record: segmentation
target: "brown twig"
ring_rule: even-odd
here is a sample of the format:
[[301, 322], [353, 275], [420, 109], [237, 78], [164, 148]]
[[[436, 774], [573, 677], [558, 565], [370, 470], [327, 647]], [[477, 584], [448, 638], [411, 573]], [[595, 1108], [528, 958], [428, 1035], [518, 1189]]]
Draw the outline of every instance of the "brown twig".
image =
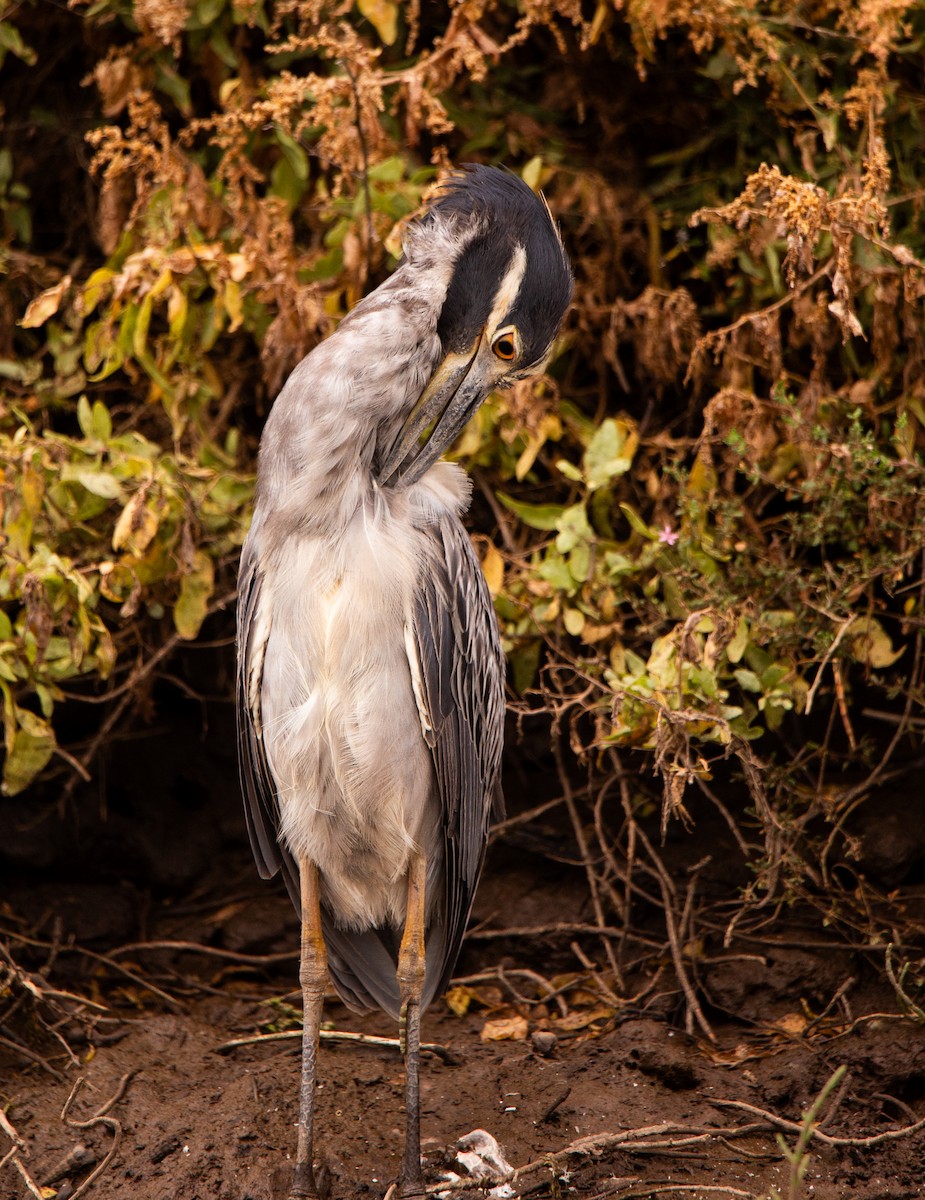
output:
[[[156, 650], [133, 669], [122, 683], [102, 697], [78, 697], [83, 701], [108, 703], [121, 695], [120, 701], [109, 712], [83, 754], [71, 762], [75, 772], [65, 783], [62, 790], [61, 802], [65, 803], [79, 781], [90, 778], [90, 766], [131, 703], [138, 684], [147, 678], [163, 660], [169, 656], [184, 639], [178, 633], [174, 633]], [[237, 593], [235, 589], [224, 594], [207, 607], [207, 617], [220, 611], [235, 599]]]
[[560, 796], [543, 803], [527, 811], [505, 819], [491, 827], [490, 834], [493, 839], [502, 835], [512, 829], [522, 825], [529, 824], [537, 818], [558, 807], [564, 803], [564, 797]]
[[[514, 1186], [523, 1178], [543, 1170], [553, 1170], [575, 1157], [595, 1158], [611, 1150], [619, 1150], [623, 1153], [650, 1153], [654, 1151], [673, 1152], [695, 1146], [708, 1146], [720, 1139], [751, 1136], [760, 1131], [760, 1127], [753, 1123], [724, 1130], [719, 1129], [691, 1128], [670, 1123], [655, 1125], [617, 1132], [604, 1132], [576, 1139], [560, 1150], [513, 1169], [502, 1181]], [[485, 1187], [484, 1179], [466, 1178], [432, 1185], [425, 1189], [429, 1195], [449, 1191], [469, 1191]]]
[[[320, 1040], [346, 1042], [401, 1051], [400, 1039], [348, 1031], [321, 1029], [319, 1033]], [[223, 1053], [240, 1047], [292, 1040], [300, 1040], [302, 1036], [302, 1027], [296, 1029], [253, 1035], [247, 1037], [230, 1040], [214, 1048], [216, 1053]], [[433, 1055], [448, 1064], [452, 1065], [457, 1061], [448, 1047], [434, 1043], [421, 1043], [420, 1049]]]
[[747, 312], [729, 325], [709, 332], [700, 338], [693, 348], [684, 381], [685, 385], [690, 381], [694, 364], [699, 355], [709, 352], [717, 354], [731, 334], [747, 324], [753, 324], [764, 319], [787, 306], [825, 276], [829, 275], [834, 267], [834, 260], [828, 260], [811, 275], [804, 279], [778, 300], [759, 310]]
[[[598, 875], [594, 868], [584, 828], [580, 818], [563, 757], [560, 732], [554, 729], [552, 742], [562, 793], [571, 822], [588, 883], [598, 928], [602, 930], [607, 927], [600, 896]], [[621, 991], [625, 990], [621, 969], [618, 964], [612, 943], [607, 937], [602, 937], [601, 941], [616, 984]], [[618, 1003], [618, 997], [610, 991], [611, 1002]]]
[[[825, 1134], [815, 1125], [812, 1130], [812, 1136], [826, 1144], [837, 1147], [868, 1148], [887, 1142], [904, 1138], [925, 1128], [925, 1117], [913, 1124], [866, 1137], [841, 1137]], [[720, 1107], [733, 1108], [761, 1118], [766, 1121], [773, 1127], [800, 1134], [804, 1128], [801, 1123], [780, 1117], [775, 1114], [742, 1101], [718, 1099], [712, 1099], [711, 1103]]]
[[622, 937], [622, 930], [611, 926], [601, 926], [582, 923], [571, 923], [561, 922], [542, 926], [518, 927], [507, 927], [500, 929], [483, 929], [477, 928], [466, 933], [467, 940], [495, 940], [501, 938], [532, 938], [554, 936], [597, 935], [603, 938], [618, 939]]
[[[127, 978], [140, 987], [156, 995], [172, 1008], [177, 1009], [182, 1007], [180, 1002], [155, 985], [109, 957], [76, 945], [58, 946], [58, 953], [76, 953], [107, 966]], [[6, 930], [5, 935], [23, 944], [47, 949], [52, 943], [24, 935], [12, 930]]]
[[111, 957], [153, 950], [170, 950], [202, 954], [246, 965], [263, 966], [296, 960], [300, 957], [298, 951], [279, 952], [265, 955], [255, 955], [227, 950], [198, 943], [180, 940], [159, 940], [125, 944], [109, 952]]
[[12, 1146], [0, 1160], [0, 1169], [7, 1164], [13, 1165], [20, 1175], [31, 1195], [43, 1200], [42, 1191], [33, 1179], [21, 1158], [28, 1156], [28, 1149], [25, 1141], [10, 1122], [1, 1107], [0, 1109], [0, 1128], [5, 1132], [12, 1142]]
[[113, 1141], [106, 1155], [90, 1174], [71, 1195], [71, 1200], [78, 1200], [107, 1168], [117, 1153], [122, 1137], [122, 1126], [118, 1120], [105, 1114], [122, 1098], [128, 1085], [136, 1072], [133, 1071], [123, 1075], [114, 1094], [97, 1111], [93, 1116], [84, 1120], [79, 1120], [70, 1116], [70, 1109], [79, 1090], [85, 1081], [83, 1076], [77, 1079], [61, 1112], [61, 1118], [69, 1127], [83, 1130], [91, 1128], [96, 1125], [102, 1125], [110, 1131], [113, 1136]]
[[663, 1184], [654, 1183], [644, 1185], [641, 1190], [621, 1191], [619, 1200], [632, 1200], [679, 1192], [695, 1193], [699, 1196], [716, 1194], [737, 1197], [742, 1197], [746, 1200], [756, 1200], [754, 1193], [727, 1185], [681, 1184]]
[[696, 1020], [702, 1031], [709, 1040], [715, 1043], [716, 1037], [701, 1008], [685, 964], [681, 939], [674, 912], [676, 893], [673, 883], [665, 867], [645, 833], [640, 828], [638, 835], [656, 871], [657, 877], [662, 893], [662, 912], [676, 975], [688, 1005], [688, 1021]]
[[44, 1058], [35, 1052], [4, 1036], [0, 1035], [0, 1044], [11, 1050], [29, 1062], [39, 1065], [56, 1079], [63, 1082], [65, 1077], [47, 1062]]

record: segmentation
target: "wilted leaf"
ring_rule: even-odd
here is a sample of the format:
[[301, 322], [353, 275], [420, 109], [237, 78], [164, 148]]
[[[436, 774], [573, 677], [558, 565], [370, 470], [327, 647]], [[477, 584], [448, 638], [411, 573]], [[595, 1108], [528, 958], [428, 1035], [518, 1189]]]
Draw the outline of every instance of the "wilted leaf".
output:
[[546, 414], [539, 423], [538, 428], [529, 435], [527, 443], [515, 466], [515, 477], [520, 481], [526, 477], [533, 465], [540, 451], [548, 440], [557, 440], [561, 437], [562, 431], [561, 420], [554, 414]]
[[214, 590], [214, 566], [211, 558], [203, 550], [198, 550], [194, 554], [191, 569], [183, 578], [178, 599], [173, 610], [174, 624], [181, 637], [187, 640], [195, 639], [207, 614], [208, 605]]
[[841, 298], [831, 302], [828, 306], [829, 310], [838, 320], [842, 330], [843, 341], [847, 342], [850, 336], [865, 338], [863, 328], [857, 316]]
[[37, 328], [41, 326], [58, 311], [64, 295], [72, 283], [71, 275], [66, 275], [55, 285], [47, 289], [30, 302], [20, 323], [23, 328]]
[[879, 622], [873, 617], [860, 617], [855, 619], [851, 626], [849, 640], [853, 656], [859, 661], [876, 668], [884, 668], [890, 666], [898, 660], [904, 652], [905, 647], [894, 650], [890, 637]]
[[127, 549], [133, 554], [139, 556], [143, 554], [157, 532], [159, 519], [148, 503], [148, 490], [142, 486], [131, 498], [125, 506], [116, 523], [112, 537], [112, 546], [114, 550]]
[[791, 1012], [783, 1015], [772, 1023], [772, 1027], [778, 1029], [787, 1034], [793, 1036], [799, 1036], [805, 1031], [810, 1022], [809, 1018], [805, 1014], [797, 1012]]

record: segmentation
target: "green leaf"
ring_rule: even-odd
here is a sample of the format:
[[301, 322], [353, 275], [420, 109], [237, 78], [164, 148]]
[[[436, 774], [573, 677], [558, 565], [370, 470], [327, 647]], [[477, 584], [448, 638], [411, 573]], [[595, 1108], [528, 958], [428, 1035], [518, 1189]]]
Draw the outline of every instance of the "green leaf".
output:
[[567, 507], [563, 505], [534, 505], [517, 501], [503, 493], [499, 492], [498, 497], [502, 504], [521, 519], [525, 524], [532, 528], [544, 531], [552, 531], [557, 529], [559, 522]]
[[560, 473], [568, 479], [575, 482], [583, 482], [583, 475], [581, 470], [572, 463], [564, 459], [557, 460], [556, 466]]
[[118, 479], [110, 473], [90, 467], [83, 467], [73, 464], [66, 464], [61, 472], [61, 479], [66, 482], [77, 482], [93, 495], [106, 499], [118, 499], [122, 494], [122, 487]]
[[552, 547], [551, 550], [537, 568], [536, 573], [538, 577], [547, 581], [557, 590], [571, 592], [575, 586], [575, 580], [568, 566], [562, 556]]
[[94, 437], [103, 442], [108, 442], [112, 433], [112, 423], [110, 414], [107, 407], [98, 399], [92, 406], [92, 427]]
[[25, 789], [45, 767], [53, 755], [56, 745], [54, 733], [50, 725], [40, 717], [30, 711], [14, 706], [7, 706], [5, 738], [7, 752], [3, 770], [2, 789], [6, 795], [15, 795]]
[[640, 534], [648, 540], [655, 542], [658, 541], [658, 532], [647, 525], [629, 505], [621, 502], [619, 507], [634, 531]]
[[295, 177], [303, 184], [308, 180], [309, 172], [309, 161], [305, 150], [300, 144], [281, 128], [277, 127], [274, 131], [276, 138]]
[[2, 64], [7, 52], [11, 52], [28, 65], [34, 65], [37, 59], [36, 52], [24, 42], [18, 29], [7, 21], [1, 21], [0, 26], [0, 66]]
[[583, 504], [577, 504], [564, 509], [556, 526], [559, 532], [556, 542], [557, 547], [563, 554], [573, 550], [576, 546], [590, 542], [594, 536]]
[[514, 689], [520, 696], [533, 684], [538, 671], [541, 646], [539, 638], [521, 644], [510, 654]]
[[584, 456], [585, 473], [589, 487], [593, 490], [624, 474], [630, 469], [639, 442], [634, 427], [624, 421], [610, 418], [603, 421], [592, 437]]
[[756, 674], [752, 671], [745, 668], [741, 668], [734, 671], [734, 676], [739, 684], [744, 690], [756, 693], [762, 693], [762, 683]]
[[175, 627], [182, 638], [189, 640], [195, 639], [207, 614], [209, 601], [214, 591], [214, 566], [211, 558], [203, 550], [197, 550], [194, 555], [191, 569], [182, 579], [179, 596], [173, 611]]
[[574, 636], [579, 636], [584, 628], [585, 622], [585, 616], [580, 610], [572, 608], [565, 608], [563, 614], [563, 622], [568, 633]]
[[82, 433], [89, 440], [94, 437], [92, 409], [86, 395], [81, 395], [78, 400], [77, 409], [78, 422]]
[[743, 614], [739, 619], [733, 636], [726, 648], [726, 657], [730, 664], [736, 664], [740, 662], [748, 643], [749, 635], [749, 626], [746, 618]]
[[573, 548], [569, 555], [569, 570], [576, 583], [583, 583], [588, 580], [590, 573], [591, 556], [589, 543], [581, 543]]

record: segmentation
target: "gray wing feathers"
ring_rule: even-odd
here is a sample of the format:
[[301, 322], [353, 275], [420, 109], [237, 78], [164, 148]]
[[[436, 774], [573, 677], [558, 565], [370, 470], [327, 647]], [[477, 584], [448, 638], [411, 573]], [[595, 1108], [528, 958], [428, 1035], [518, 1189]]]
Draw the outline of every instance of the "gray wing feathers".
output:
[[424, 1004], [446, 988], [459, 953], [484, 857], [492, 808], [499, 809], [500, 791], [498, 784], [504, 721], [504, 661], [490, 594], [467, 533], [457, 521], [445, 518], [434, 530], [434, 555], [422, 572], [414, 629], [427, 721], [433, 731], [432, 748], [438, 798], [442, 809], [444, 836], [443, 894], [428, 941]]
[[238, 657], [236, 679], [236, 706], [239, 772], [245, 803], [245, 816], [251, 846], [261, 878], [270, 878], [282, 869], [288, 891], [298, 912], [301, 905], [297, 864], [278, 839], [278, 812], [275, 787], [263, 747], [259, 701], [267, 626], [260, 618], [260, 606], [262, 577], [257, 566], [253, 542], [248, 539], [243, 550], [239, 574], [237, 616]]

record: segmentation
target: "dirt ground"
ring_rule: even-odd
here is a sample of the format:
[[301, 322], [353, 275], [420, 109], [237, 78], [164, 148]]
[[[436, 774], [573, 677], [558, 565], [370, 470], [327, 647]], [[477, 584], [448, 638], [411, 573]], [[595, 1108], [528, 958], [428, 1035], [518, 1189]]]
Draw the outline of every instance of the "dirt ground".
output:
[[[726, 948], [713, 936], [697, 949], [697, 989], [715, 1039], [685, 1030], [685, 1002], [663, 949], [641, 926], [624, 953], [627, 999], [608, 994], [601, 939], [578, 931], [591, 920], [583, 872], [555, 858], [535, 835], [499, 843], [490, 856], [451, 1007], [441, 1000], [425, 1015], [424, 1038], [446, 1049], [424, 1061], [422, 1125], [429, 1183], [462, 1166], [454, 1161], [458, 1139], [478, 1128], [492, 1133], [519, 1174], [517, 1193], [539, 1197], [814, 1197], [818, 1200], [897, 1200], [925, 1195], [925, 1037], [920, 1026], [901, 1016], [878, 953], [859, 954], [798, 913]], [[0, 813], [0, 843], [7, 851], [0, 936], [18, 970], [0, 990], [0, 1106], [22, 1142], [18, 1159], [49, 1200], [69, 1200], [98, 1169], [87, 1195], [142, 1200], [274, 1200], [285, 1197], [294, 1150], [299, 1064], [297, 1039], [226, 1044], [290, 1025], [298, 1015], [296, 919], [280, 887], [257, 880], [243, 837], [233, 778], [217, 809], [188, 766], [173, 777], [172, 800], [197, 816], [180, 827], [165, 810], [141, 819], [133, 796], [109, 785], [107, 809], [71, 828], [52, 812], [30, 824]], [[331, 1200], [383, 1197], [397, 1175], [403, 1125], [401, 1061], [396, 1048], [326, 1039], [321, 1048], [317, 1147], [329, 1171]], [[826, 1143], [815, 1139], [800, 1183], [784, 1151], [796, 1146], [802, 1117], [841, 1064], [849, 1069], [819, 1110]], [[325, 1009], [331, 1030], [391, 1036], [395, 1032], [381, 1015], [358, 1017], [332, 999]], [[34, 1195], [9, 1157], [0, 1165], [0, 1199]], [[132, 749], [135, 773], [165, 772], [164, 749]], [[709, 889], [731, 888], [720, 856]], [[79, 1007], [55, 990], [82, 996], [106, 1008]], [[61, 1113], [78, 1077], [85, 1080], [64, 1118]], [[10, 1133], [0, 1131], [0, 1160], [11, 1149]], [[922, 887], [911, 887], [904, 903], [921, 902]], [[75, 866], [68, 881], [60, 863], [70, 853]], [[533, 933], [492, 936], [513, 926]], [[560, 997], [543, 996], [551, 981]]]

